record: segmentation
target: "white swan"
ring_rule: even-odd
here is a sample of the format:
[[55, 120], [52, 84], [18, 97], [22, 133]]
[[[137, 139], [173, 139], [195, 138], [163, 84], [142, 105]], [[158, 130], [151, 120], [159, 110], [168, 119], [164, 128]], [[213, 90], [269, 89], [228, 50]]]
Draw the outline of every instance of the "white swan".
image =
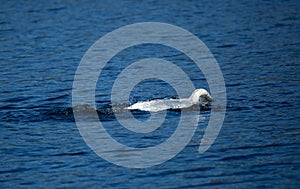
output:
[[176, 109], [187, 108], [192, 106], [198, 104], [204, 105], [212, 101], [212, 98], [208, 92], [204, 89], [196, 89], [191, 95], [189, 98], [177, 99], [159, 99], [148, 101], [142, 102], [138, 102], [128, 107], [127, 108], [127, 109], [132, 110], [140, 110], [154, 112], [160, 111], [168, 109]]

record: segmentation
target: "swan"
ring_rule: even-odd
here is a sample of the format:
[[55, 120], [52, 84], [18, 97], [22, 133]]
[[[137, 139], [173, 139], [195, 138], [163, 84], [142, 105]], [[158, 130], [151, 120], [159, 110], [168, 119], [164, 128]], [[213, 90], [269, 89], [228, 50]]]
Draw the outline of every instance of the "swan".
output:
[[189, 98], [177, 99], [157, 99], [149, 101], [139, 102], [135, 103], [128, 107], [126, 108], [129, 110], [139, 110], [152, 112], [156, 112], [169, 109], [176, 109], [187, 108], [192, 106], [198, 104], [204, 105], [213, 100], [209, 93], [204, 89], [200, 88], [202, 89], [197, 89], [193, 91], [193, 92]]

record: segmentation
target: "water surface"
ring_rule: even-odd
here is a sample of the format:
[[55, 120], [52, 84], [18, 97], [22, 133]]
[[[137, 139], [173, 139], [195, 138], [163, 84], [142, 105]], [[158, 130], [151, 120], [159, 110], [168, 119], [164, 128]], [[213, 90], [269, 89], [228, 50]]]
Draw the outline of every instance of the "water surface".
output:
[[[5, 188], [20, 187], [37, 188], [41, 187], [146, 188], [251, 188], [255, 187], [282, 188], [297, 188], [299, 184], [300, 150], [300, 137], [299, 52], [300, 38], [299, 1], [281, 1], [212, 2], [208, 1], [164, 2], [131, 2], [89, 1], [83, 2], [63, 1], [40, 2], [30, 1], [19, 2], [7, 1], [1, 3], [0, 14], [0, 130], [1, 146], [0, 187]], [[226, 85], [228, 99], [226, 117], [220, 134], [209, 150], [202, 154], [198, 153], [199, 143], [209, 119], [210, 108], [201, 110], [202, 119], [193, 138], [186, 148], [172, 159], [160, 165], [145, 169], [130, 169], [117, 166], [98, 157], [84, 142], [75, 124], [71, 106], [71, 96], [73, 79], [78, 65], [85, 52], [98, 38], [119, 27], [138, 22], [148, 21], [165, 22], [182, 27], [193, 33], [207, 45], [215, 56], [223, 73]], [[105, 68], [97, 83], [96, 98], [97, 109], [104, 110], [109, 106], [111, 87], [118, 74], [127, 66], [136, 60], [153, 57], [168, 60], [181, 67], [191, 78], [196, 88], [208, 88], [205, 78], [189, 58], [174, 49], [158, 45], [141, 45], [124, 50], [112, 59]], [[180, 112], [168, 111], [167, 122], [152, 135], [144, 136], [134, 135], [118, 125], [113, 114], [108, 114], [99, 112], [99, 117], [112, 136], [121, 142], [136, 147], [145, 147], [158, 144], [168, 138], [176, 128]], [[167, 83], [154, 79], [138, 84], [132, 93], [130, 102], [159, 98], [171, 98], [177, 96], [175, 90]], [[150, 114], [137, 112], [136, 117], [142, 120], [147, 118]]]

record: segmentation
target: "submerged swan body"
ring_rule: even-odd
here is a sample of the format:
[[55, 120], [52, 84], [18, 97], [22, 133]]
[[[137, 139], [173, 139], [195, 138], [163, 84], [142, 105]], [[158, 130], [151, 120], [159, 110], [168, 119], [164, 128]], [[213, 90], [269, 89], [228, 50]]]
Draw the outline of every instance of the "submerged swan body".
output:
[[132, 110], [140, 110], [154, 112], [170, 109], [176, 109], [187, 108], [192, 106], [198, 104], [204, 105], [212, 101], [212, 98], [208, 92], [204, 89], [196, 89], [191, 95], [189, 98], [177, 99], [160, 99], [142, 102], [138, 102], [128, 107], [127, 109]]

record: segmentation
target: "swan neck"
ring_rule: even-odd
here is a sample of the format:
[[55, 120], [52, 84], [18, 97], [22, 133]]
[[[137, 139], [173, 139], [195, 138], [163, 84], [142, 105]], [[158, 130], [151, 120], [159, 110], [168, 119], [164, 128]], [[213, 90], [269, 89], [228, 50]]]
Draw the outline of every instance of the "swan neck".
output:
[[192, 94], [189, 99], [191, 101], [192, 101], [193, 104], [197, 104], [199, 100], [199, 96], [193, 93]]

